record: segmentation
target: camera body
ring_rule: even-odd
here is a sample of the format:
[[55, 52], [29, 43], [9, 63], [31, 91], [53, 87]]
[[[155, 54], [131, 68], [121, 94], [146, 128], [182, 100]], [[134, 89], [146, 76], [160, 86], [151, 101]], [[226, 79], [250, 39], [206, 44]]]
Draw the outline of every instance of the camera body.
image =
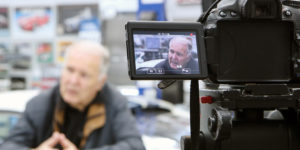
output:
[[[228, 84], [237, 83], [294, 83], [299, 82], [300, 75], [299, 62], [299, 42], [298, 42], [300, 26], [298, 20], [300, 16], [300, 11], [293, 6], [296, 4], [290, 4], [291, 1], [268, 0], [221, 0], [216, 7], [208, 11], [199, 21], [201, 23], [173, 22], [145, 22], [131, 21], [126, 24], [127, 38], [126, 42], [128, 55], [129, 75], [132, 79], [146, 79], [150, 80], [165, 79], [201, 79], [208, 78], [214, 83], [224, 83]], [[167, 59], [169, 47], [168, 43], [173, 36], [187, 36], [193, 32], [195, 36], [190, 38], [194, 43], [193, 47], [199, 64], [200, 73], [167, 73], [167, 71], [155, 68], [152, 62], [148, 62], [148, 66], [145, 62], [150, 60]], [[184, 68], [189, 70], [191, 68]]]
[[[300, 67], [299, 41], [300, 37], [300, 2], [288, 0], [284, 1], [276, 0], [217, 0], [199, 19], [197, 24], [187, 24], [183, 27], [175, 23], [163, 23], [143, 22], [141, 27], [138, 22], [130, 22], [126, 25], [127, 35], [127, 47], [129, 67], [129, 74], [132, 79], [165, 80], [184, 80], [191, 79], [191, 95], [190, 99], [191, 109], [191, 137], [182, 137], [182, 150], [250, 150], [254, 149], [261, 150], [269, 149], [276, 150], [295, 150], [300, 148], [299, 116], [300, 100]], [[168, 73], [164, 70], [154, 74], [155, 66], [143, 68], [144, 73], [138, 73], [138, 51], [136, 46], [138, 42], [134, 38], [134, 30], [138, 30], [144, 34], [155, 31], [155, 35], [164, 31], [173, 36], [182, 35], [189, 37], [184, 33], [177, 34], [183, 29], [187, 32], [193, 32], [198, 59], [199, 72], [177, 73]], [[158, 54], [164, 51], [166, 62], [170, 57], [171, 44], [157, 42], [159, 46], [155, 46]], [[206, 87], [199, 90], [198, 79], [204, 79]], [[186, 65], [177, 68], [181, 71], [194, 69]], [[161, 56], [155, 57], [151, 59], [164, 58]], [[163, 44], [167, 48], [160, 48]], [[170, 43], [170, 39], [165, 43]]]
[[[282, 14], [282, 3], [278, 0], [242, 0], [230, 1], [224, 0], [219, 2], [217, 8], [214, 8], [208, 15], [205, 21], [201, 20], [205, 25], [205, 36], [209, 78], [215, 83], [286, 83], [298, 81], [296, 60], [298, 53], [298, 48], [296, 36], [296, 30], [295, 21]], [[293, 16], [297, 16], [297, 12], [293, 12]]]

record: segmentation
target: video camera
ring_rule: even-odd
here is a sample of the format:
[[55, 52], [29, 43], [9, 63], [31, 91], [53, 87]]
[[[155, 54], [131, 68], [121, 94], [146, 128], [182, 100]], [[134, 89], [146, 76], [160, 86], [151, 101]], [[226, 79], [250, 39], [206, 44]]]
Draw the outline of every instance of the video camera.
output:
[[[155, 80], [184, 80], [191, 79], [191, 137], [182, 137], [182, 150], [248, 150], [252, 149], [261, 150], [269, 149], [276, 150], [295, 150], [300, 148], [300, 132], [299, 119], [300, 97], [300, 55], [299, 51], [300, 29], [300, 2], [289, 0], [217, 0], [211, 6], [195, 23], [173, 22], [130, 22], [126, 23], [127, 36], [127, 49], [130, 78], [136, 80], [142, 79]], [[183, 44], [174, 46], [173, 37], [183, 37], [190, 42], [176, 42]], [[200, 90], [200, 105], [199, 101], [199, 92], [198, 79], [205, 80], [206, 87]], [[198, 65], [188, 65], [192, 59]], [[174, 53], [178, 54], [175, 58]]]
[[[132, 79], [151, 79], [149, 80], [158, 79], [193, 79], [206, 78], [207, 76], [206, 59], [205, 54], [204, 39], [199, 36], [203, 34], [203, 29], [198, 27], [202, 25], [200, 23], [158, 22], [128, 22], [126, 26], [128, 37], [128, 43], [127, 41], [128, 50], [129, 74]], [[190, 51], [190, 57], [180, 58], [176, 56], [173, 61], [177, 61], [179, 66], [174, 69], [170, 67], [156, 67], [157, 64], [165, 60], [167, 61], [166, 64], [169, 64], [168, 59], [170, 43], [171, 39], [180, 37], [182, 39], [187, 41], [186, 43], [179, 41], [178, 44], [182, 43], [185, 45], [187, 45], [186, 50], [182, 50], [183, 56]], [[178, 59], [193, 59], [196, 63], [194, 68], [187, 67], [179, 63], [181, 61]], [[182, 52], [179, 50], [175, 52]]]

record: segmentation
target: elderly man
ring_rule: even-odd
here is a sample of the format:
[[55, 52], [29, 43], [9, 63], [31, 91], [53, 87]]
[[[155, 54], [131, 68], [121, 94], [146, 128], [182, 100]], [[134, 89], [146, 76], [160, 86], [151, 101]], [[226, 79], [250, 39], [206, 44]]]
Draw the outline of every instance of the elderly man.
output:
[[199, 65], [197, 61], [192, 58], [192, 50], [191, 52], [192, 45], [190, 41], [186, 38], [182, 36], [176, 36], [170, 40], [169, 45], [168, 59], [161, 62], [155, 66], [153, 67], [163, 69], [164, 73], [167, 74], [195, 74], [199, 73]]
[[126, 99], [109, 85], [106, 82], [107, 77], [106, 73], [108, 68], [109, 54], [107, 50], [97, 43], [86, 41], [81, 41], [70, 46], [68, 49], [59, 85], [50, 90], [43, 93], [35, 97], [27, 104], [26, 109], [22, 117], [13, 129], [8, 137], [0, 147], [1, 150], [21, 150], [25, 149], [44, 150], [52, 150], [56, 149], [71, 150], [85, 149], [102, 150], [143, 150], [144, 146], [138, 131], [135, 125], [135, 121], [128, 108]]

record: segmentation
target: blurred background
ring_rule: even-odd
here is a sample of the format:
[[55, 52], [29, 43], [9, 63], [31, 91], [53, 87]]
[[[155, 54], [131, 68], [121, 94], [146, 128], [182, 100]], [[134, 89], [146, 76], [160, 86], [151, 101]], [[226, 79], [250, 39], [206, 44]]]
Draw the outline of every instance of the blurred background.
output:
[[[131, 81], [128, 76], [127, 61], [125, 39], [125, 25], [127, 21], [132, 20], [184, 21], [189, 21], [194, 22], [199, 18], [202, 13], [202, 0], [62, 0], [50, 0], [46, 1], [34, 0], [0, 0], [0, 113], [0, 139], [4, 138], [13, 124], [17, 121], [19, 115], [24, 109], [26, 102], [33, 96], [43, 90], [47, 90], [56, 84], [59, 79], [61, 66], [64, 60], [65, 48], [73, 42], [81, 39], [85, 39], [97, 41], [101, 43], [109, 49], [111, 54], [110, 67], [108, 74], [108, 78], [109, 82], [114, 84], [122, 93], [128, 97], [130, 107], [137, 118], [137, 124], [143, 136], [147, 149], [155, 150], [156, 149], [179, 149], [179, 142], [180, 136], [189, 134], [189, 81], [179, 81], [163, 91], [156, 88], [159, 81]], [[164, 144], [151, 144], [159, 141]]]

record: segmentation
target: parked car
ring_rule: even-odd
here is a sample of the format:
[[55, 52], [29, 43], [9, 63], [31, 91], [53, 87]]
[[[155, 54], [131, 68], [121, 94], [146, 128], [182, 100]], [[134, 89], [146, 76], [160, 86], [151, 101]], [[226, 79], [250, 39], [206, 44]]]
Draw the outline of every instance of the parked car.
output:
[[19, 90], [21, 91], [16, 91], [0, 92], [0, 145], [3, 141], [3, 138], [5, 138], [16, 122], [17, 122], [25, 108], [26, 104], [31, 98], [39, 93], [39, 91], [37, 90]]

